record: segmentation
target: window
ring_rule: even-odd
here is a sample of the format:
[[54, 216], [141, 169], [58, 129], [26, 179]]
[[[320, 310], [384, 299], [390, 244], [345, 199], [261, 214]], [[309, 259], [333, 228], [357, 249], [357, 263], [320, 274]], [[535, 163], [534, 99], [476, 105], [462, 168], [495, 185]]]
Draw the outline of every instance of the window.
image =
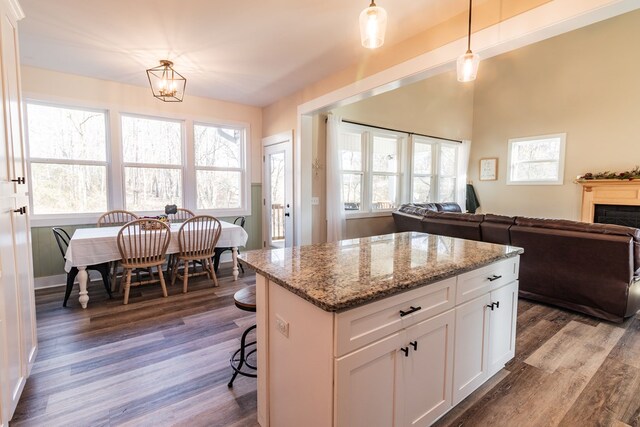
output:
[[245, 184], [246, 179], [245, 172], [245, 129], [202, 124], [194, 124], [195, 163], [196, 175], [197, 209], [204, 209], [227, 210], [244, 208]]
[[525, 138], [510, 139], [508, 149], [508, 163], [509, 167], [507, 179], [507, 184], [516, 185], [559, 185], [563, 184], [564, 159], [566, 134], [558, 134]]
[[133, 211], [163, 211], [165, 204], [175, 204], [183, 207], [182, 180], [182, 122], [173, 120], [126, 115], [122, 115], [122, 142], [124, 173], [125, 209]]
[[457, 142], [450, 143], [434, 138], [412, 135], [412, 174], [411, 185], [412, 190], [411, 201], [417, 203], [436, 202], [456, 201], [456, 189], [458, 157], [459, 147]]
[[106, 111], [65, 107], [27, 102], [27, 134], [28, 138], [32, 212], [37, 215], [80, 213], [94, 213], [106, 211], [108, 207], [107, 170]]
[[345, 208], [349, 212], [374, 212], [394, 209], [400, 203], [400, 172], [402, 147], [404, 139], [402, 134], [381, 131], [363, 126], [350, 126], [342, 125], [340, 133], [340, 155], [342, 171], [342, 196]]

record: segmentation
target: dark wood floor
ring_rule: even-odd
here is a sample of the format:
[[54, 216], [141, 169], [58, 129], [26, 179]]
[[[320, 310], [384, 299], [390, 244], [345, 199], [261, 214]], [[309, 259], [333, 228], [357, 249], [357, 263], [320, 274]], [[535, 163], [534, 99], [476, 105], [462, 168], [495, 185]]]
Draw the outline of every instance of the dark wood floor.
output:
[[[256, 426], [256, 379], [240, 377], [231, 391], [225, 386], [230, 376], [228, 357], [237, 348], [241, 332], [254, 321], [254, 315], [236, 309], [232, 301], [233, 292], [256, 280], [248, 271], [238, 282], [232, 282], [230, 269], [221, 269], [219, 289], [202, 280], [193, 281], [188, 294], [182, 295], [178, 286], [170, 289], [170, 298], [160, 298], [159, 289], [154, 286], [136, 289], [128, 306], [123, 306], [120, 299], [108, 300], [99, 285], [92, 285], [91, 301], [88, 310], [79, 309], [76, 290], [69, 308], [61, 308], [62, 289], [50, 289], [36, 292], [40, 348], [37, 360], [11, 425], [55, 426], [60, 425], [99, 426], [125, 425]], [[521, 300], [519, 304], [516, 358], [503, 370], [439, 421], [437, 426], [640, 426], [640, 318], [636, 316], [621, 324], [612, 324], [570, 312]]]

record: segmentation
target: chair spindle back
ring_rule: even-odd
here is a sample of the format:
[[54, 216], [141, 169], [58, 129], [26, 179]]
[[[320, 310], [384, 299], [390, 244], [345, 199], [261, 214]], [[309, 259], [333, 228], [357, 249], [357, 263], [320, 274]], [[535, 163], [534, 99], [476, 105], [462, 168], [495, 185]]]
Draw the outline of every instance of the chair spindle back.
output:
[[106, 226], [114, 226], [123, 225], [138, 218], [138, 216], [132, 212], [121, 210], [114, 210], [108, 212], [104, 214], [98, 219], [97, 223], [97, 227]]
[[186, 220], [180, 228], [178, 235], [179, 250], [181, 256], [196, 259], [212, 258], [214, 254], [214, 249], [219, 239], [221, 232], [221, 222], [214, 217], [207, 215], [201, 215]]
[[118, 249], [122, 258], [122, 267], [129, 268], [147, 267], [161, 264], [164, 262], [167, 249], [170, 241], [171, 233], [170, 227], [166, 223], [153, 219], [144, 218], [146, 219], [137, 219], [126, 224], [120, 229], [117, 238]]

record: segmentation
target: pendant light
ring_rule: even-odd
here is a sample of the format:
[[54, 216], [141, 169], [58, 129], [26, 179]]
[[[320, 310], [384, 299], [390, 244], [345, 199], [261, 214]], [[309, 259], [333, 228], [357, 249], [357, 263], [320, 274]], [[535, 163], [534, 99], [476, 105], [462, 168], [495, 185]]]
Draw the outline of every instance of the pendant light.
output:
[[476, 79], [480, 59], [479, 55], [472, 52], [470, 47], [472, 12], [472, 0], [469, 0], [469, 9], [468, 32], [468, 44], [466, 53], [458, 57], [457, 62], [457, 80], [460, 82], [468, 82]]
[[160, 66], [146, 70], [150, 85], [152, 90], [153, 96], [165, 102], [182, 102], [186, 85], [186, 78], [173, 69], [173, 63], [168, 60], [160, 60]]
[[361, 42], [364, 47], [371, 49], [377, 48], [383, 45], [386, 30], [387, 14], [383, 8], [377, 6], [374, 0], [372, 0], [368, 8], [364, 9], [361, 13], [359, 18], [360, 28]]

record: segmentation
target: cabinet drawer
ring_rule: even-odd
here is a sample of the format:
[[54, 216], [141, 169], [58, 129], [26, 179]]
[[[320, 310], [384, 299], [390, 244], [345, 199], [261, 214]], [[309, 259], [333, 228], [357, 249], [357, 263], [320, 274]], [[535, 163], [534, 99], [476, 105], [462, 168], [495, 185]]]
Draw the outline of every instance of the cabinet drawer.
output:
[[468, 301], [514, 281], [518, 278], [519, 257], [512, 257], [460, 275], [458, 276], [456, 302], [458, 304]]
[[[454, 277], [422, 287], [369, 304], [340, 313], [335, 316], [336, 328], [334, 352], [336, 357], [339, 357], [399, 330], [452, 308], [455, 304], [456, 286], [456, 278]], [[401, 315], [401, 311], [406, 312], [413, 311], [411, 314]]]

